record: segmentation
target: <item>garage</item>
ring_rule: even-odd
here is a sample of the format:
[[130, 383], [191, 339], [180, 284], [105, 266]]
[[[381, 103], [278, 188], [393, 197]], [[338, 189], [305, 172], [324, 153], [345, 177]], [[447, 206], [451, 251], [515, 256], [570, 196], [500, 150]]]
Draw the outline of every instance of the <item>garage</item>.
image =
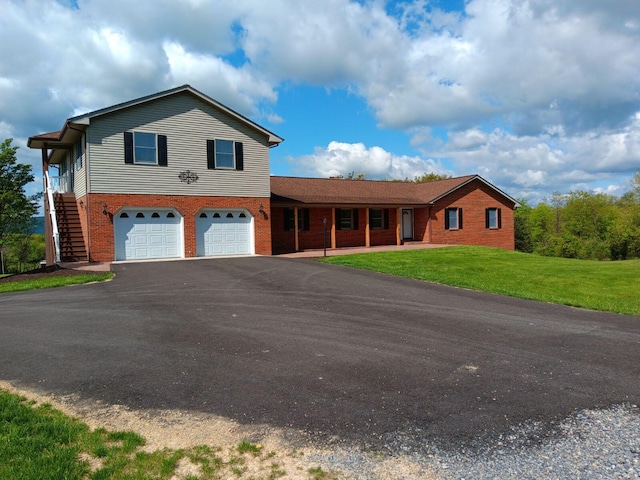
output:
[[198, 256], [237, 255], [249, 255], [254, 253], [253, 234], [253, 218], [247, 210], [205, 210], [198, 214], [196, 220], [196, 248]]
[[178, 212], [172, 209], [125, 209], [114, 216], [115, 260], [137, 260], [171, 258], [183, 258], [183, 248], [182, 217]]

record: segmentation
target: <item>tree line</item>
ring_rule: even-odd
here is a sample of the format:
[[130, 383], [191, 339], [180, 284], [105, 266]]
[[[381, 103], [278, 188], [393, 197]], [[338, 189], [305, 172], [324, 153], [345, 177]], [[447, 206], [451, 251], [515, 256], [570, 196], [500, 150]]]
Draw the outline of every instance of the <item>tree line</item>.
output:
[[38, 204], [41, 194], [37, 194], [29, 196], [25, 193], [25, 186], [34, 180], [31, 165], [17, 163], [16, 151], [19, 147], [11, 145], [13, 140], [9, 138], [0, 143], [0, 252], [1, 268], [0, 273], [17, 273], [37, 267], [44, 258], [44, 235], [31, 235], [33, 228], [33, 217], [38, 209]]
[[525, 200], [519, 200], [521, 206], [515, 210], [515, 242], [516, 250], [548, 256], [600, 260], [622, 260], [640, 257], [640, 169], [631, 180], [631, 190], [619, 198], [609, 194], [581, 191], [577, 191], [566, 194], [555, 193], [535, 207], [530, 206]]

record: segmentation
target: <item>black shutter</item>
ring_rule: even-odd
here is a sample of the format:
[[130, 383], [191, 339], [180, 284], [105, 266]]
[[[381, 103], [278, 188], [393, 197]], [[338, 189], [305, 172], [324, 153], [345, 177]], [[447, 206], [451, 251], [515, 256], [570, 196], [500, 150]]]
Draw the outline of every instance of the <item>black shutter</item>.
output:
[[133, 164], [134, 162], [133, 137], [133, 132], [124, 132], [124, 162], [127, 164]]
[[451, 209], [446, 208], [445, 210], [444, 208], [445, 222], [445, 228], [446, 230], [450, 229], [449, 214], [449, 210]]
[[215, 144], [214, 140], [208, 140], [206, 141], [207, 149], [207, 168], [210, 169], [215, 169]]
[[358, 230], [359, 229], [358, 214], [359, 210], [357, 209], [353, 209], [353, 228], [354, 230]]
[[389, 229], [389, 209], [384, 209], [383, 212], [383, 225], [384, 229]]
[[463, 228], [463, 217], [462, 208], [459, 208], [458, 211], [458, 228], [461, 229]]
[[158, 166], [167, 166], [167, 135], [157, 135], [158, 157]]
[[490, 210], [491, 209], [487, 208], [485, 210], [485, 228], [490, 228]]
[[235, 148], [236, 166], [236, 170], [239, 171], [243, 171], [244, 167], [243, 154], [243, 143], [239, 142], [235, 142]]
[[293, 213], [293, 209], [285, 208], [284, 209], [284, 231], [291, 231], [290, 225]]
[[501, 210], [499, 207], [497, 210], [498, 224], [498, 225], [499, 230], [502, 226], [501, 217]]
[[304, 208], [303, 210], [302, 208], [303, 214], [303, 230], [305, 231], [309, 231], [310, 229], [310, 220], [309, 215], [310, 217], [310, 211], [308, 208]]
[[342, 230], [341, 217], [341, 209], [337, 208], [335, 209], [336, 223], [336, 230]]

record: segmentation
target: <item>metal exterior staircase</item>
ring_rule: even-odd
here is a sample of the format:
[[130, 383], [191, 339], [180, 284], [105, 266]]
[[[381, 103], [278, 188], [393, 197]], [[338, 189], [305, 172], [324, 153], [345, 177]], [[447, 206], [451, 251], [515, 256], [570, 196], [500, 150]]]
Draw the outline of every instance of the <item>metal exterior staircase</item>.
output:
[[54, 202], [58, 226], [60, 250], [60, 261], [65, 262], [87, 261], [88, 259], [78, 210], [74, 193], [56, 193], [54, 196]]

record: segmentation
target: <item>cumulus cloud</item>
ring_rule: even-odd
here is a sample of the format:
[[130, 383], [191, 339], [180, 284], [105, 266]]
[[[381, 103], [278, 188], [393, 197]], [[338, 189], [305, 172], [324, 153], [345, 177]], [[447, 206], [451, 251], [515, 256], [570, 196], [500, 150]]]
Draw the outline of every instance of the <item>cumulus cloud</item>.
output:
[[385, 150], [378, 146], [367, 147], [362, 143], [346, 143], [333, 141], [326, 147], [316, 147], [314, 153], [289, 159], [290, 163], [295, 164], [299, 174], [316, 177], [325, 177], [345, 176], [352, 172], [357, 174], [364, 173], [368, 179], [398, 179], [413, 178], [424, 173], [433, 172], [443, 174], [450, 174], [439, 162], [432, 159], [424, 159], [419, 157], [399, 156]]
[[465, 0], [462, 11], [443, 11], [427, 0], [400, 2], [329, 0], [321, 2], [202, 0], [171, 1], [85, 0], [66, 2], [51, 0], [0, 0], [0, 125], [18, 139], [59, 128], [65, 118], [187, 82], [249, 117], [290, 125], [278, 106], [278, 91], [298, 84], [347, 89], [363, 98], [380, 127], [408, 132], [418, 156], [402, 156], [370, 146], [334, 142], [303, 157], [306, 172], [323, 176], [361, 170], [373, 177], [410, 177], [428, 170], [458, 174], [480, 173], [511, 193], [531, 196], [554, 189], [565, 191], [578, 186], [614, 191], [639, 165], [640, 55], [640, 2], [624, 0]]

